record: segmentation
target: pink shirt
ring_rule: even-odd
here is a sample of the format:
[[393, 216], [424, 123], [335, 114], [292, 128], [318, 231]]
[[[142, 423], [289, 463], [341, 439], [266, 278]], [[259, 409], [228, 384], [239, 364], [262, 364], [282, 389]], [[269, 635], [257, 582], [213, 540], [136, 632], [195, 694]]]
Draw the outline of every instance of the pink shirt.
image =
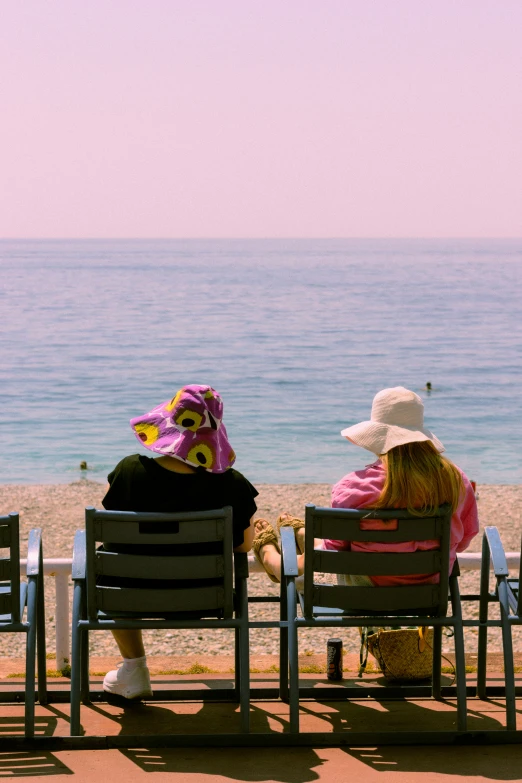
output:
[[[363, 470], [347, 474], [332, 489], [332, 507], [358, 509], [372, 506], [377, 500], [383, 488], [385, 477], [385, 471], [382, 462], [378, 460]], [[450, 550], [450, 574], [458, 553], [465, 550], [479, 529], [477, 505], [473, 489], [467, 477], [461, 472], [465, 489], [465, 493], [451, 521]], [[339, 540], [324, 539], [322, 548], [330, 550], [343, 550], [383, 552], [409, 552], [436, 549], [439, 543], [435, 540], [390, 543], [368, 542], [350, 542]], [[407, 584], [424, 584], [438, 582], [438, 575], [419, 575], [387, 576], [375, 576], [371, 578], [375, 585], [385, 586]], [[361, 529], [397, 529], [397, 521], [392, 524], [376, 520], [367, 520], [361, 523]]]

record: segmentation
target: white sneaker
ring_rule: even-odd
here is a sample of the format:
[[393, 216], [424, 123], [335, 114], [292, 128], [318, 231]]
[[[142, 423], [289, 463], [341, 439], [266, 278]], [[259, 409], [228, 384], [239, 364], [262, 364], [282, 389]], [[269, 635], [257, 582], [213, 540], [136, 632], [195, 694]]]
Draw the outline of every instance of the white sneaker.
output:
[[121, 662], [118, 669], [110, 671], [106, 674], [103, 683], [103, 690], [114, 695], [118, 695], [130, 700], [138, 700], [153, 696], [152, 692], [148, 667], [144, 663], [136, 665], [130, 669], [126, 666], [125, 662]]

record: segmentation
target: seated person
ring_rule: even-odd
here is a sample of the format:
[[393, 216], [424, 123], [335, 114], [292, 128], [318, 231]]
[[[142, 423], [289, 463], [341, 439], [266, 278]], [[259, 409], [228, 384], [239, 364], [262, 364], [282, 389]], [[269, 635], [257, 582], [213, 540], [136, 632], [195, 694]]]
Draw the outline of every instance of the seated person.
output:
[[[189, 385], [180, 389], [173, 399], [161, 404], [145, 415], [131, 420], [131, 427], [142, 445], [161, 456], [152, 458], [137, 454], [125, 457], [108, 476], [109, 488], [103, 500], [104, 509], [111, 510], [164, 513], [211, 510], [231, 506], [233, 510], [233, 543], [235, 552], [247, 552], [251, 547], [253, 536], [253, 515], [257, 508], [254, 499], [259, 493], [242, 474], [232, 468], [236, 456], [229, 443], [223, 419], [223, 403], [218, 393], [207, 385]], [[141, 630], [113, 630], [123, 661], [119, 669], [107, 672], [103, 685], [104, 691], [131, 699], [142, 699], [152, 694]], [[106, 542], [105, 549], [123, 551], [124, 544], [116, 546]], [[204, 553], [211, 544], [202, 543], [200, 552]]]
[[[450, 572], [455, 562], [457, 553], [465, 550], [479, 529], [476, 499], [470, 482], [463, 472], [440, 453], [445, 449], [436, 436], [424, 427], [424, 407], [421, 399], [417, 394], [402, 387], [381, 390], [375, 397], [372, 406], [371, 419], [343, 430], [341, 434], [350, 441], [374, 453], [379, 458], [364, 469], [348, 474], [332, 488], [332, 508], [403, 508], [420, 515], [444, 503], [450, 503], [452, 508], [450, 551]], [[252, 549], [273, 582], [281, 580], [281, 556], [276, 532], [267, 520], [259, 519], [254, 522], [255, 536]], [[437, 548], [437, 541], [391, 543], [365, 542], [348, 542], [341, 540], [326, 540], [322, 542], [323, 549], [340, 550], [350, 548], [354, 551], [404, 552]], [[400, 576], [371, 576], [361, 575], [347, 577], [349, 584], [358, 586], [424, 584], [432, 582], [436, 576], [424, 574]], [[278, 526], [292, 525], [296, 532], [299, 574], [304, 573], [304, 522], [285, 514], [278, 518]], [[377, 520], [368, 520], [361, 524], [361, 529], [393, 529], [389, 523]]]

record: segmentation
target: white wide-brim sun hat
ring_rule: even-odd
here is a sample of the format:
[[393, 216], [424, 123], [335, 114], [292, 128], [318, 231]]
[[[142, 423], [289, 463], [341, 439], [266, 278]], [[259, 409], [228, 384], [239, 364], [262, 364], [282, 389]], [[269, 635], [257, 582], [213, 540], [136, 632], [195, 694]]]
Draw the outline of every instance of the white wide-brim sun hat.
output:
[[376, 394], [373, 401], [371, 413], [371, 419], [349, 427], [341, 431], [341, 435], [355, 444], [364, 448], [377, 455], [385, 454], [396, 446], [414, 442], [431, 441], [438, 451], [444, 451], [444, 446], [436, 436], [424, 426], [424, 406], [420, 397], [415, 393], [400, 386], [383, 390]]

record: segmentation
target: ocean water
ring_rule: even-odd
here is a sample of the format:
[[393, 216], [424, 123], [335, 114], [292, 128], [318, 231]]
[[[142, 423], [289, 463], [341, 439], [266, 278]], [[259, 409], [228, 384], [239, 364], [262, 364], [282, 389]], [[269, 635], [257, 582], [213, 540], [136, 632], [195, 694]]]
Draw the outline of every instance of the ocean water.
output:
[[[426, 422], [446, 445], [448, 455], [479, 483], [522, 483], [521, 435], [522, 431], [522, 240], [4, 240], [0, 241], [1, 368], [0, 373], [0, 483], [62, 483], [87, 478], [102, 481], [119, 458], [142, 449], [127, 422], [168, 398], [184, 383], [210, 383], [223, 395], [228, 434], [238, 457], [236, 466], [254, 482], [331, 482], [373, 460], [371, 455], [340, 438], [340, 429], [369, 417], [372, 398], [382, 388], [401, 385], [417, 390], [424, 397]], [[432, 394], [421, 391], [428, 380], [434, 385]], [[86, 460], [90, 470], [80, 473], [79, 461]]]

